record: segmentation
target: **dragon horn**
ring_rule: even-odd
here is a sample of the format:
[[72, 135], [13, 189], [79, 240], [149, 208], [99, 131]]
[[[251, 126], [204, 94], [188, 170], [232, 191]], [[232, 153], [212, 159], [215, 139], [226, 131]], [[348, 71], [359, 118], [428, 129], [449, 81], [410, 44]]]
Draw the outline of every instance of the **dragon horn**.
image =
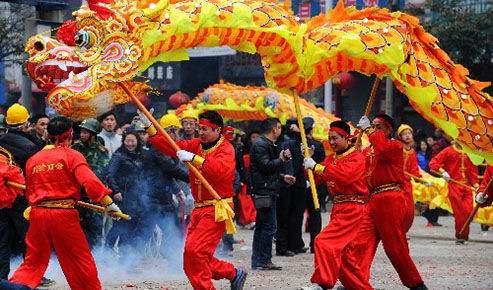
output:
[[144, 15], [150, 18], [153, 18], [157, 16], [161, 13], [161, 11], [165, 9], [169, 4], [173, 2], [174, 1], [166, 0], [160, 0], [156, 3], [151, 3], [148, 8], [145, 8], [143, 9]]

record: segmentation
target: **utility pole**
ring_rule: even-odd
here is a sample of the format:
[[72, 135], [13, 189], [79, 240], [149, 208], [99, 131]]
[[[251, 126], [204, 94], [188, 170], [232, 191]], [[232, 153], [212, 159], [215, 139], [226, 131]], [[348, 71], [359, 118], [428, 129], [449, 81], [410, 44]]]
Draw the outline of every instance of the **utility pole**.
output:
[[[324, 111], [329, 112], [327, 113], [332, 113], [334, 109], [332, 104], [333, 102], [333, 84], [331, 80], [328, 80], [324, 85]], [[333, 0], [325, 0], [325, 14], [328, 14], [333, 5]]]

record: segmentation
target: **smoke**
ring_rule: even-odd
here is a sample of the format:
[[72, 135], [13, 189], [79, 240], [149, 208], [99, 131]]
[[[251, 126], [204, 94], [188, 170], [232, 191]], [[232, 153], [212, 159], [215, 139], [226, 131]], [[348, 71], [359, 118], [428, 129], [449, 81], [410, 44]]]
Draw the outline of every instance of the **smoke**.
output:
[[[153, 235], [148, 239], [137, 246], [121, 245], [119, 236], [113, 247], [103, 247], [99, 246], [91, 251], [97, 266], [99, 278], [103, 285], [111, 285], [115, 284], [120, 285], [131, 285], [148, 281], [154, 281], [158, 282], [174, 280], [184, 280], [185, 276], [182, 269], [183, 241], [180, 235], [174, 235], [169, 229], [170, 225], [166, 231], [167, 219], [163, 219], [154, 225]], [[68, 285], [61, 269], [55, 254], [53, 254], [50, 260], [48, 268], [44, 276], [55, 281], [58, 286]], [[20, 257], [12, 260], [11, 264], [12, 274], [22, 261]]]

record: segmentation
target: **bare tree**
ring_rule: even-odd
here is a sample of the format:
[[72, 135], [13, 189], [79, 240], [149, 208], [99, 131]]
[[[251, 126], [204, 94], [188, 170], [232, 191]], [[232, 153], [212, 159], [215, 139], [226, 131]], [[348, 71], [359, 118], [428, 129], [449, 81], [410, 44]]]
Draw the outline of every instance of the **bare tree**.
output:
[[25, 20], [34, 16], [35, 13], [33, 7], [27, 5], [11, 3], [0, 2], [0, 62], [10, 61], [17, 62], [22, 62], [22, 58], [20, 56], [24, 50], [25, 42]]

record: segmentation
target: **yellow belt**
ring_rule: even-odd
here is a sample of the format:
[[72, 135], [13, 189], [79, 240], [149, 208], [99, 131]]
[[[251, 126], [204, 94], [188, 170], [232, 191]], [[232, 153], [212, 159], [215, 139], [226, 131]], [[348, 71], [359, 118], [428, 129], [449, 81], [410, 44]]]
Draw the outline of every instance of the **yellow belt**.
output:
[[402, 188], [400, 184], [396, 183], [391, 183], [387, 184], [383, 184], [385, 185], [378, 186], [371, 190], [371, 194], [374, 195], [378, 194], [382, 192], [396, 190], [400, 191]]
[[35, 205], [34, 204], [35, 207], [50, 208], [68, 209], [72, 209], [75, 208], [76, 200], [74, 199], [63, 199], [59, 200], [52, 200], [42, 201]]
[[[218, 201], [219, 200], [213, 199], [209, 200], [204, 200], [200, 202], [194, 202], [194, 204], [195, 208], [199, 208], [209, 206], [215, 205]], [[232, 197], [227, 198], [221, 199], [229, 203], [232, 203], [233, 201]]]
[[226, 228], [226, 232], [229, 234], [235, 234], [236, 230], [233, 220], [234, 216], [234, 212], [229, 203], [233, 203], [233, 199], [231, 197], [218, 200], [215, 199], [211, 200], [206, 200], [199, 202], [195, 202], [195, 207], [198, 208], [209, 206], [214, 206], [215, 218], [215, 222], [225, 222]]
[[356, 194], [346, 195], [348, 194], [338, 194], [340, 195], [335, 195], [333, 199], [333, 204], [348, 202], [360, 203], [362, 204], [366, 203], [367, 199], [363, 196]]

